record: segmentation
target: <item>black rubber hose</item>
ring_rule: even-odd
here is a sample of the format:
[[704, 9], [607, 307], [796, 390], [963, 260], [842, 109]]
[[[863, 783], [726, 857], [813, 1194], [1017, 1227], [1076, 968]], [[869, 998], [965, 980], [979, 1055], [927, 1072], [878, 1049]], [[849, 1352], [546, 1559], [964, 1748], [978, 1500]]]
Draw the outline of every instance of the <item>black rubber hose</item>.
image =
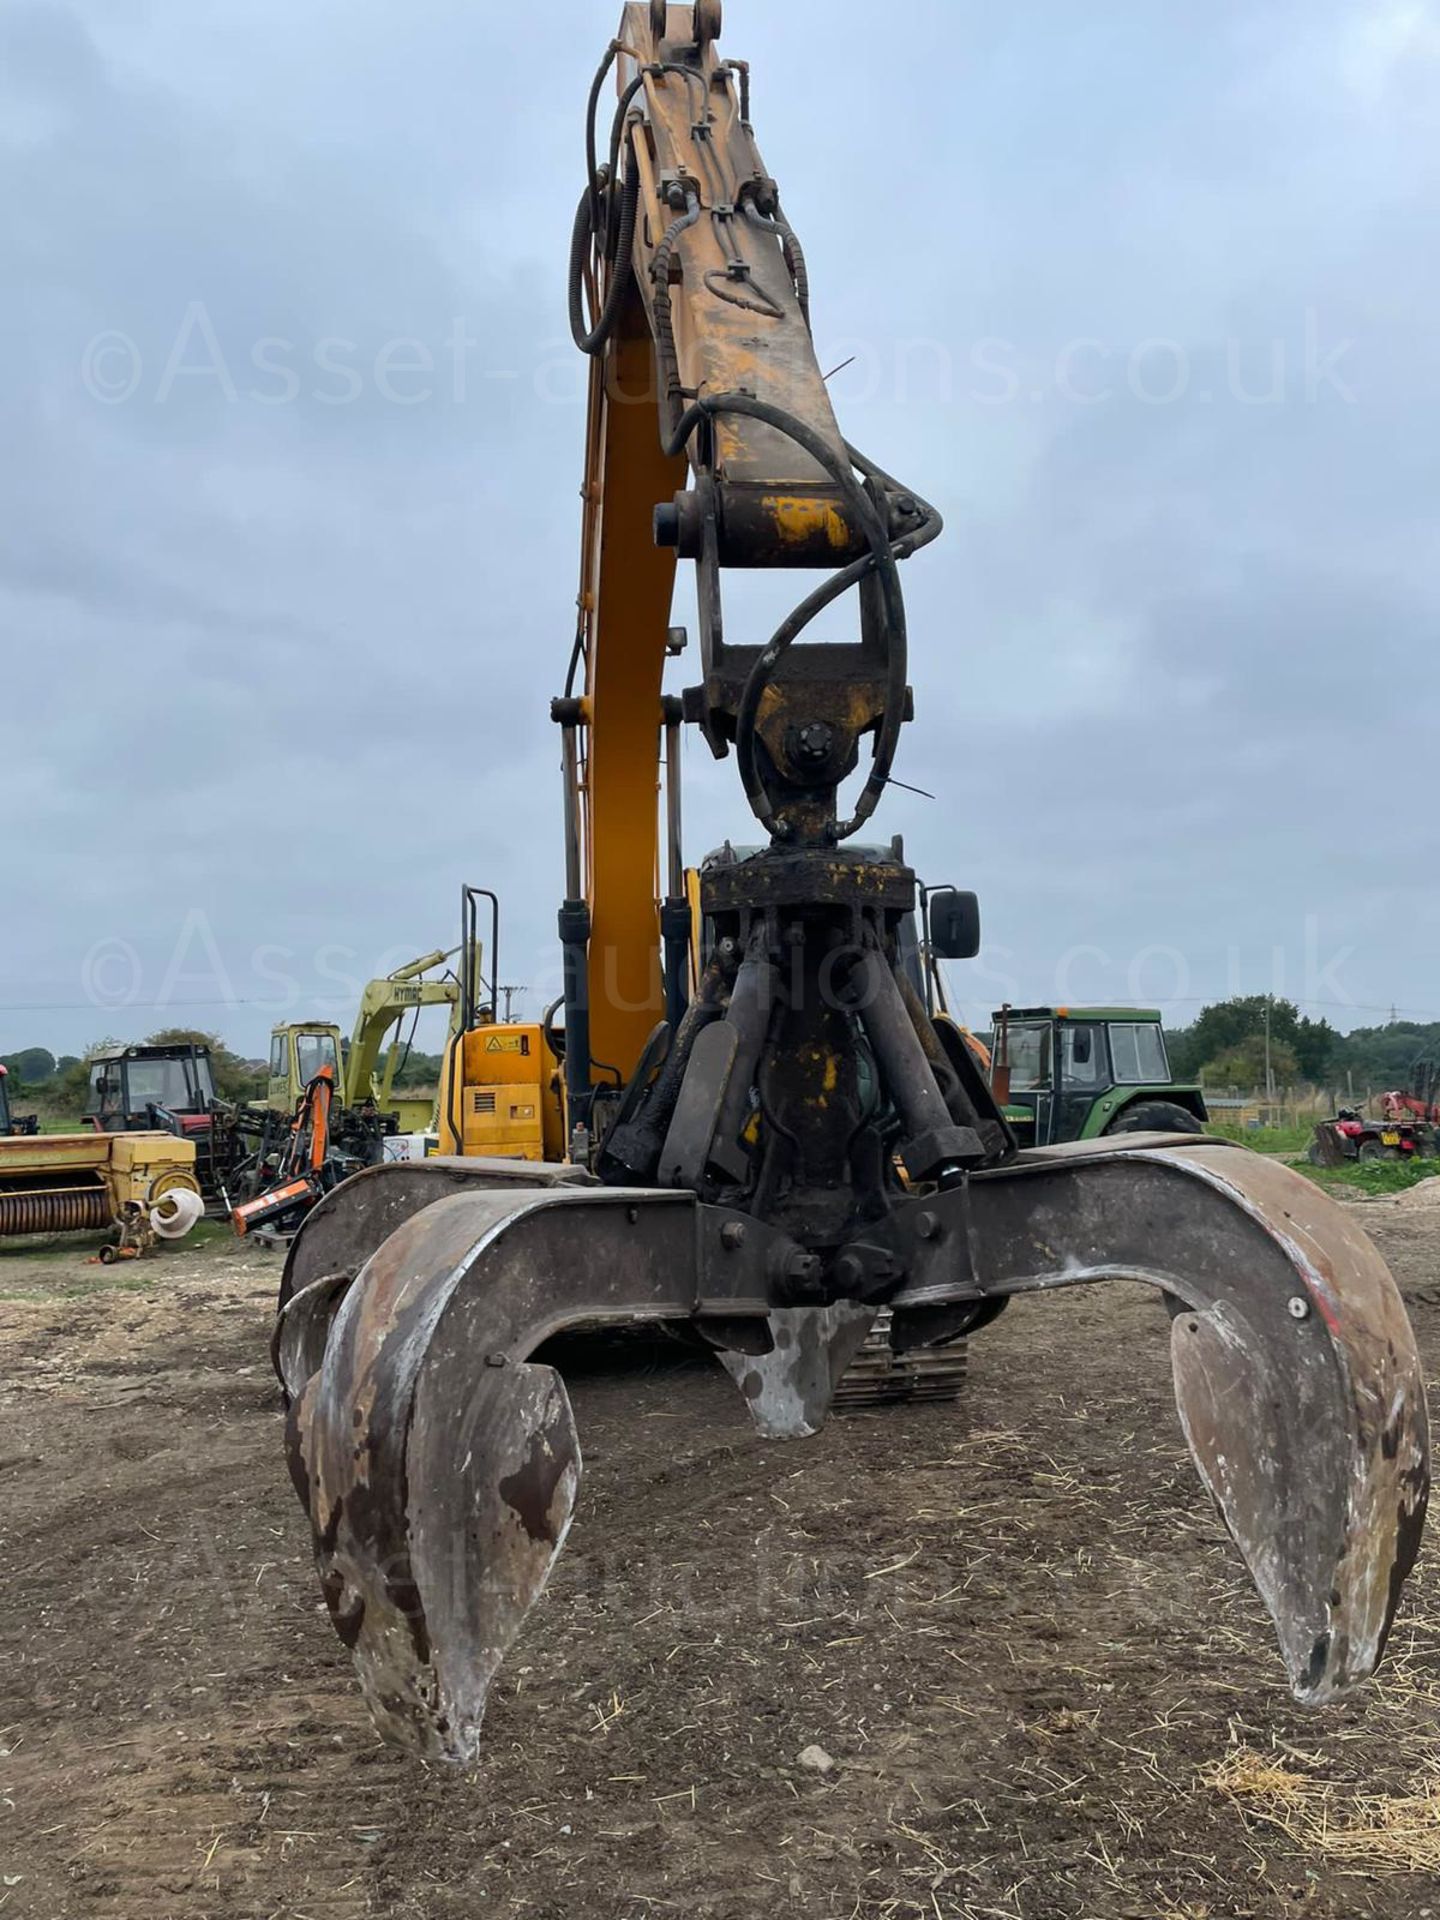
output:
[[[671, 224], [655, 253], [651, 268], [654, 285], [654, 315], [659, 363], [664, 370], [667, 400], [673, 405], [678, 404], [682, 392], [678, 359], [674, 336], [673, 309], [670, 291], [670, 266], [675, 249], [682, 234], [700, 221], [702, 211], [699, 199], [692, 194], [688, 198], [687, 211]], [[671, 452], [682, 451], [689, 436], [681, 420], [679, 446]]]
[[610, 259], [610, 283], [604, 306], [591, 331], [586, 331], [584, 308], [584, 273], [586, 257], [596, 233], [590, 222], [590, 194], [582, 194], [572, 234], [569, 276], [569, 316], [574, 343], [583, 354], [593, 357], [605, 347], [619, 318], [629, 280], [629, 264], [638, 214], [640, 187], [638, 170], [632, 166], [625, 182], [616, 251]]
[[822, 467], [845, 496], [872, 549], [870, 555], [844, 570], [810, 596], [787, 620], [750, 672], [737, 715], [737, 759], [752, 808], [767, 827], [775, 820], [755, 761], [755, 729], [761, 697], [785, 651], [821, 610], [873, 569], [879, 573], [885, 599], [891, 645], [890, 695], [872, 769], [852, 819], [837, 828], [837, 839], [851, 838], [872, 815], [886, 786], [903, 722], [904, 690], [908, 673], [908, 637], [902, 587], [899, 580], [896, 547], [878, 507], [843, 459], [806, 423], [767, 402], [746, 394], [732, 393], [698, 401], [683, 416], [666, 449], [673, 455], [682, 451], [699, 421], [726, 412], [758, 419], [793, 440]]
[[592, 233], [598, 231], [601, 211], [599, 170], [596, 151], [596, 127], [601, 92], [621, 49], [619, 41], [612, 42], [592, 84], [586, 123], [587, 134], [586, 147], [588, 194], [590, 206]]

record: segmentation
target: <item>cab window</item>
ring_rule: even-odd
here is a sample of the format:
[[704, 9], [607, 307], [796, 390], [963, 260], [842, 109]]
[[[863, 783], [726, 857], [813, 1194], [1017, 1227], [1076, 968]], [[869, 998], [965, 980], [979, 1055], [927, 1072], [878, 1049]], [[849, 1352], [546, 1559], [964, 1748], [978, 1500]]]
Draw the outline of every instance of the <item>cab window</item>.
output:
[[1051, 1025], [1047, 1023], [1011, 1024], [1008, 1037], [1011, 1091], [1019, 1093], [1047, 1090], [1051, 1083]]
[[1097, 1026], [1065, 1024], [1061, 1030], [1063, 1084], [1068, 1088], [1083, 1089], [1100, 1089], [1108, 1084], [1108, 1071], [1104, 1053], [1103, 1031]]
[[1162, 1031], [1155, 1023], [1113, 1024], [1110, 1029], [1110, 1042], [1116, 1083], [1126, 1085], [1167, 1083], [1170, 1077]]
[[122, 1109], [122, 1089], [119, 1063], [101, 1062], [92, 1066], [87, 1112], [98, 1117], [110, 1117], [120, 1114]]
[[286, 1077], [286, 1037], [282, 1032], [273, 1036], [270, 1054], [269, 1075], [273, 1079]]
[[333, 1070], [338, 1081], [339, 1067], [333, 1035], [306, 1033], [295, 1036], [299, 1077], [302, 1084], [307, 1084], [327, 1065]]

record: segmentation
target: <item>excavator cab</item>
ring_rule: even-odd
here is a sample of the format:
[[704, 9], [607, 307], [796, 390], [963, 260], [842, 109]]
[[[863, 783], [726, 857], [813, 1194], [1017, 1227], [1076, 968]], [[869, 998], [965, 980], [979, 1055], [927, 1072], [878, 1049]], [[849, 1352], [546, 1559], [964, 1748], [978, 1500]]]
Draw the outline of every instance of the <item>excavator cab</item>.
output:
[[330, 1024], [300, 1024], [279, 1025], [272, 1030], [267, 1084], [266, 1103], [276, 1113], [293, 1115], [306, 1089], [326, 1066], [338, 1085], [342, 1078], [342, 1042], [339, 1028]]
[[[411, 1750], [462, 1766], [477, 1758], [488, 1691], [564, 1545], [582, 1483], [581, 1444], [563, 1378], [539, 1351], [573, 1327], [675, 1326], [711, 1349], [763, 1434], [800, 1439], [824, 1425], [848, 1367], [884, 1314], [897, 1352], [930, 1352], [985, 1330], [1016, 1296], [1120, 1280], [1153, 1288], [1169, 1314], [1176, 1404], [1190, 1450], [1270, 1613], [1293, 1692], [1309, 1703], [1333, 1700], [1375, 1670], [1419, 1543], [1429, 1488], [1425, 1387], [1395, 1283], [1353, 1219], [1299, 1174], [1229, 1143], [1167, 1132], [1022, 1148], [971, 1047], [910, 964], [923, 894], [900, 849], [868, 846], [863, 833], [889, 789], [913, 699], [901, 570], [943, 531], [937, 510], [843, 438], [810, 334], [811, 282], [801, 240], [755, 142], [750, 68], [720, 54], [721, 4], [632, 0], [594, 81], [570, 273], [572, 332], [592, 364], [577, 631], [554, 707], [564, 779], [563, 1034], [544, 1160], [468, 1156], [467, 1116], [455, 1114], [447, 1156], [365, 1171], [319, 1200], [288, 1254], [273, 1353], [287, 1393], [289, 1471], [311, 1521], [323, 1597], [384, 1735]], [[687, 878], [680, 833], [680, 737], [687, 726], [737, 771], [759, 842]], [[721, 587], [733, 567], [822, 573], [771, 635], [737, 632]], [[693, 684], [665, 689], [677, 561], [693, 562], [701, 643]], [[972, 947], [976, 931], [964, 896], [930, 898], [927, 943], [936, 951]], [[848, 594], [857, 615], [850, 639], [806, 637], [817, 617]], [[489, 1059], [483, 1023], [467, 1019], [457, 1050], [476, 1048]]]

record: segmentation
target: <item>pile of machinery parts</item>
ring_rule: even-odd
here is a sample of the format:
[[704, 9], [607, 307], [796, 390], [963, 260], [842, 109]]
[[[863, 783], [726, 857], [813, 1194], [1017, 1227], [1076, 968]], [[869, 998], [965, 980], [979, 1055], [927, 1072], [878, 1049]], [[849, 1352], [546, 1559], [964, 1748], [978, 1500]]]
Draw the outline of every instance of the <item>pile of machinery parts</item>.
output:
[[[765, 1435], [813, 1434], [882, 1313], [894, 1352], [931, 1351], [983, 1330], [1016, 1295], [1117, 1279], [1154, 1286], [1169, 1310], [1174, 1387], [1190, 1451], [1265, 1602], [1297, 1697], [1329, 1702], [1375, 1669], [1419, 1543], [1430, 1483], [1424, 1384], [1412, 1334], [1391, 1275], [1350, 1216], [1292, 1170], [1223, 1142], [1159, 1132], [1021, 1149], [962, 1031], [918, 991], [905, 962], [920, 900], [899, 847], [877, 854], [858, 838], [889, 786], [911, 699], [901, 565], [941, 533], [937, 512], [843, 439], [811, 339], [805, 254], [754, 140], [749, 67], [719, 55], [720, 0], [686, 6], [631, 3], [596, 80], [572, 263], [572, 327], [592, 366], [579, 628], [557, 719], [566, 782], [565, 1000], [555, 1023], [465, 1032], [452, 1051], [450, 1137], [493, 1115], [466, 1090], [541, 1128], [547, 1160], [447, 1158], [367, 1169], [316, 1203], [288, 1254], [274, 1352], [289, 1398], [289, 1469], [311, 1519], [323, 1594], [379, 1725], [390, 1739], [452, 1763], [474, 1762], [488, 1690], [565, 1542], [581, 1485], [581, 1453], [566, 1387], [541, 1350], [572, 1326], [676, 1326], [711, 1346]], [[679, 733], [688, 721], [720, 758], [733, 754], [764, 844], [708, 861], [690, 887], [680, 844]], [[733, 637], [720, 585], [730, 567], [826, 571], [768, 642]], [[677, 699], [663, 693], [677, 555], [696, 564], [700, 677]], [[812, 619], [850, 590], [859, 606], [853, 639], [799, 641]], [[593, 123], [612, 71], [620, 99], [603, 142]], [[964, 929], [964, 902], [931, 900], [931, 916]], [[865, 271], [869, 231], [856, 234], [852, 260]], [[663, 767], [667, 845], [655, 804]]]
[[111, 1230], [113, 1237], [100, 1252], [102, 1261], [139, 1257], [158, 1242], [183, 1239], [203, 1214], [204, 1205], [195, 1171], [195, 1146], [168, 1133], [103, 1134], [91, 1133], [0, 1138], [0, 1238]]
[[233, 1206], [231, 1218], [238, 1236], [261, 1233], [274, 1240], [291, 1239], [312, 1207], [341, 1181], [375, 1161], [357, 1159], [337, 1147], [330, 1132], [336, 1097], [335, 1070], [327, 1063], [307, 1085], [285, 1133], [283, 1145], [273, 1157], [263, 1148], [256, 1195]]

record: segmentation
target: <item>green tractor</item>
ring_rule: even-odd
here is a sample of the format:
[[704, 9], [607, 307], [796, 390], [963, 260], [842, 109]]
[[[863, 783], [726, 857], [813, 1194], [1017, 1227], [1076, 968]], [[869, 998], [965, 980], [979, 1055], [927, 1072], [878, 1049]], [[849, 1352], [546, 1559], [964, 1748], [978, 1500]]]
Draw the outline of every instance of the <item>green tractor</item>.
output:
[[1172, 1076], [1159, 1011], [1127, 1008], [1044, 1008], [1019, 1010], [1007, 1007], [995, 1015], [992, 1087], [1021, 1146], [1044, 1146], [1125, 1132], [1202, 1133], [1209, 1117], [1200, 1086], [1179, 1084]]

